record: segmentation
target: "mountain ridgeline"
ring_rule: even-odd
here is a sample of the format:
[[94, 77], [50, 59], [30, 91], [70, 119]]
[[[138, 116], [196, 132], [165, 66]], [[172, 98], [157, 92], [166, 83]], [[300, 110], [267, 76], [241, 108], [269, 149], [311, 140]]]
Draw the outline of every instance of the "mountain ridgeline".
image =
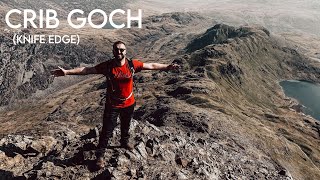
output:
[[3, 0], [0, 2], [0, 6], [12, 9], [31, 9], [35, 10], [42, 9], [55, 9], [57, 12], [59, 17], [67, 17], [68, 14], [71, 10], [76, 9], [81, 9], [87, 14], [94, 9], [101, 9], [107, 12], [109, 11], [110, 12], [116, 9], [122, 8], [127, 2], [126, 0], [119, 1], [111, 0], [97, 0], [93, 1], [81, 0], [76, 1], [72, 0], [52, 0], [48, 1], [46, 0], [42, 1], [32, 0], [25, 1], [24, 3], [18, 0]]
[[[58, 178], [81, 179], [127, 179], [134, 178], [157, 179], [279, 179], [315, 179], [320, 176], [320, 124], [311, 117], [300, 113], [295, 109], [297, 102], [285, 96], [278, 82], [283, 79], [302, 79], [319, 83], [319, 65], [299, 53], [290, 44], [275, 37], [263, 27], [234, 27], [223, 24], [216, 24], [201, 33], [197, 30], [198, 24], [209, 24], [205, 19], [192, 13], [172, 13], [156, 16], [151, 16], [144, 20], [144, 30], [117, 30], [137, 54], [142, 53], [146, 58], [163, 59], [164, 63], [176, 62], [182, 66], [179, 70], [170, 72], [164, 71], [156, 72], [144, 71], [135, 75], [137, 105], [130, 131], [132, 141], [136, 148], [132, 151], [112, 147], [104, 154], [108, 167], [98, 171], [91, 169], [96, 158], [94, 149], [99, 132], [105, 92], [104, 88], [105, 80], [99, 76], [94, 76], [64, 89], [55, 91], [47, 97], [27, 106], [12, 107], [5, 110], [0, 115], [2, 126], [0, 145], [0, 175], [7, 178], [38, 179]], [[82, 63], [88, 64], [99, 62], [107, 55], [90, 46], [31, 46], [16, 47], [7, 42], [3, 42], [1, 47], [7, 47], [20, 53], [25, 59], [16, 58], [7, 50], [7, 64], [16, 62], [10, 72], [5, 69], [2, 82], [13, 85], [2, 86], [3, 99], [9, 104], [11, 98], [20, 93], [14, 87], [30, 87], [27, 92], [31, 94], [37, 89], [46, 88], [53, 81], [48, 81], [48, 70], [58, 63], [55, 57], [64, 62], [66, 67], [74, 67]], [[120, 127], [117, 127], [111, 142], [111, 146], [116, 146], [119, 140]], [[31, 76], [29, 65], [34, 69], [39, 69]], [[13, 76], [11, 80], [3, 81], [8, 77]], [[20, 77], [29, 77], [27, 82]], [[42, 72], [45, 76], [37, 76]], [[18, 79], [14, 74], [20, 74]], [[1, 50], [1, 57], [5, 56]]]
[[[222, 24], [218, 24], [213, 27], [208, 29], [205, 33], [198, 38], [194, 39], [186, 48], [187, 52], [191, 53], [190, 52], [201, 49], [208, 45], [226, 43], [227, 39], [238, 38], [243, 37], [247, 37], [253, 34], [253, 33], [249, 28], [243, 27], [238, 28]], [[269, 37], [270, 33], [267, 29], [261, 28]]]

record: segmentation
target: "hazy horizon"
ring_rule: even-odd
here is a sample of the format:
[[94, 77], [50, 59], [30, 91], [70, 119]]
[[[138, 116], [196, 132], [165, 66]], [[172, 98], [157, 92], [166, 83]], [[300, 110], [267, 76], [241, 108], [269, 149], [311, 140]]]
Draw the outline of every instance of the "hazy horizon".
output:
[[262, 0], [251, 0], [247, 1], [241, 0], [229, 0], [225, 1], [221, 0], [188, 0], [181, 2], [176, 2], [161, 0], [140, 0], [129, 4], [129, 7], [136, 8], [143, 8], [145, 15], [164, 13], [176, 11], [185, 12], [198, 12], [201, 14], [209, 16], [215, 20], [236, 25], [251, 24], [258, 24], [266, 27], [277, 33], [291, 32], [298, 33], [306, 33], [320, 36], [320, 1], [312, 0], [308, 0], [304, 1], [300, 0], [292, 1], [287, 0], [283, 1], [272, 0], [268, 1]]

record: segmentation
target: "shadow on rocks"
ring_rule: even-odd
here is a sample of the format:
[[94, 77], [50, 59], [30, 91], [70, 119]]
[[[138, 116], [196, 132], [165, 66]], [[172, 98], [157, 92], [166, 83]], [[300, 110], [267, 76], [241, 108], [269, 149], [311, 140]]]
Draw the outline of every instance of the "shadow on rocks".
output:
[[9, 179], [13, 179], [14, 177], [12, 172], [3, 170], [0, 170], [0, 178], [1, 180], [4, 179], [4, 180]]
[[14, 173], [10, 171], [1, 170], [0, 168], [0, 180], [12, 180], [10, 179], [19, 180], [24, 180], [27, 178], [20, 176], [16, 177], [12, 174]]
[[83, 165], [85, 164], [89, 166], [90, 165], [93, 163], [93, 160], [86, 160], [86, 157], [85, 159], [84, 154], [87, 152], [91, 152], [92, 150], [92, 154], [96, 149], [96, 146], [92, 143], [88, 143], [78, 148], [77, 149], [78, 152], [74, 154], [71, 158], [63, 160], [62, 159], [59, 163], [58, 161], [58, 165], [67, 166]]
[[111, 172], [110, 174], [109, 170], [105, 169], [107, 170], [104, 171], [100, 174], [93, 178], [91, 179], [94, 180], [110, 180], [111, 178]]

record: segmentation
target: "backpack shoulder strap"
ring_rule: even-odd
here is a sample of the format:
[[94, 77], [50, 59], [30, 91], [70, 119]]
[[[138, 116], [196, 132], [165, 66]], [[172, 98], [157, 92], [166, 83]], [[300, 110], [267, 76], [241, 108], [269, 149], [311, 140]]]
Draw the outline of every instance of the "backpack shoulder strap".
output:
[[132, 78], [135, 72], [134, 66], [133, 62], [131, 58], [127, 58], [128, 62], [129, 68], [132, 74]]

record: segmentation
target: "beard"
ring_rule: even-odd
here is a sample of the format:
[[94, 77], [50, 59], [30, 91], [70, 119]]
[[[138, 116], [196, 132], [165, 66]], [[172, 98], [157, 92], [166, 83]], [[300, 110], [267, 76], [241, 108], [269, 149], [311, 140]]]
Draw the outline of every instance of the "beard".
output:
[[124, 56], [123, 54], [117, 54], [119, 55], [115, 55], [115, 59], [120, 60], [121, 60], [125, 57]]

